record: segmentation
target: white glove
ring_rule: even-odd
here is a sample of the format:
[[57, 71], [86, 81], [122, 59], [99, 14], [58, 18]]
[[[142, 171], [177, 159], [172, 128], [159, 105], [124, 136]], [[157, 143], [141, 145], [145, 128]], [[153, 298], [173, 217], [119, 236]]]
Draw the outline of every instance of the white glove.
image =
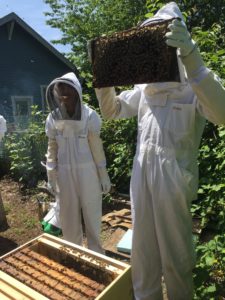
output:
[[111, 184], [110, 179], [107, 172], [106, 168], [102, 167], [100, 168], [98, 168], [99, 179], [102, 187], [102, 192], [105, 194], [109, 193], [109, 192], [111, 188]]
[[167, 45], [179, 48], [180, 54], [180, 55], [184, 57], [189, 55], [194, 49], [196, 44], [195, 43], [191, 38], [191, 36], [187, 29], [186, 24], [182, 21], [175, 19], [168, 26], [168, 30], [169, 28], [170, 32], [167, 32], [165, 36]]
[[48, 181], [47, 186], [50, 192], [55, 195], [57, 192], [57, 172], [56, 168], [54, 169], [48, 169], [47, 167], [47, 175]]

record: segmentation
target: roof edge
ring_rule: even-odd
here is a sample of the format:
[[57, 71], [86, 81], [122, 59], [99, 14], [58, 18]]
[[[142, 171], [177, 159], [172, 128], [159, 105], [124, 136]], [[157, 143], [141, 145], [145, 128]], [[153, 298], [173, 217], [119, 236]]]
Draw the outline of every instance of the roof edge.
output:
[[57, 50], [48, 42], [38, 33], [17, 15], [17, 14], [13, 12], [1, 18], [0, 19], [0, 26], [4, 25], [9, 22], [11, 21], [15, 21], [25, 30], [30, 34], [37, 40], [45, 47], [61, 60], [64, 63], [69, 67], [75, 71], [76, 75], [79, 75], [79, 73], [75, 65], [71, 63], [68, 59]]

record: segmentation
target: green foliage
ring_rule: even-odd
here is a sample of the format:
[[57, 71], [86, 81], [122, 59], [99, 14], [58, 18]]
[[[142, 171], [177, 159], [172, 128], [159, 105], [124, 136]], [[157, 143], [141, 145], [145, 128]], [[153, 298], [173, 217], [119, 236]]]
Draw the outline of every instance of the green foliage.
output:
[[[51, 12], [46, 13], [48, 19], [47, 23], [53, 27], [59, 28], [63, 32], [63, 37], [59, 42], [65, 44], [70, 44], [72, 47], [72, 52], [67, 56], [77, 66], [80, 71], [80, 76], [82, 77], [83, 95], [83, 100], [99, 112], [97, 100], [92, 85], [92, 80], [91, 67], [87, 57], [87, 41], [103, 34], [107, 34], [117, 31], [124, 30], [137, 25], [138, 22], [145, 19], [145, 14], [147, 13], [146, 0], [114, 0], [108, 1], [94, 0], [69, 1], [51, 0], [44, 0], [51, 6]], [[107, 165], [113, 184], [115, 184], [117, 189], [128, 192], [132, 162], [135, 150], [136, 140], [136, 121], [132, 120], [119, 120], [121, 121], [103, 122], [102, 134], [107, 160]]]
[[224, 126], [216, 127], [209, 123], [208, 123], [205, 131], [200, 150], [200, 181], [199, 196], [198, 200], [193, 203], [192, 208], [192, 212], [194, 216], [201, 217], [202, 227], [217, 230], [221, 233], [224, 227], [225, 229], [225, 179], [224, 175], [225, 167], [225, 130]]
[[44, 126], [45, 117], [42, 112], [37, 110], [37, 106], [33, 106], [32, 111], [31, 118], [27, 130], [17, 131], [7, 135], [5, 142], [5, 148], [6, 154], [9, 158], [10, 166], [10, 174], [17, 180], [23, 184], [28, 187], [34, 187], [38, 181], [45, 171], [41, 165], [40, 162], [44, 157], [47, 147], [47, 139], [45, 135]]
[[[217, 126], [207, 123], [202, 140], [199, 157], [200, 177], [199, 196], [197, 200], [193, 202], [192, 209], [193, 217], [200, 217], [201, 225], [205, 232], [210, 229], [219, 234], [211, 241], [203, 243], [199, 240], [197, 248], [198, 259], [194, 275], [196, 292], [195, 299], [220, 299], [218, 295], [225, 294], [221, 289], [224, 284], [224, 247], [225, 241], [223, 233], [225, 226], [225, 183], [224, 179], [225, 153], [225, 130], [224, 126]], [[63, 34], [62, 43], [69, 43], [72, 47], [72, 53], [67, 57], [76, 64], [82, 72], [85, 101], [99, 111], [97, 102], [92, 87], [92, 77], [89, 63], [87, 57], [86, 45], [87, 41], [100, 35], [125, 29], [134, 26], [140, 21], [155, 14], [157, 10], [170, 1], [151, 0], [141, 1], [102, 1], [98, 0], [66, 1], [46, 0], [50, 5], [52, 12], [48, 14], [48, 23], [62, 30]], [[224, 0], [213, 1], [209, 0], [176, 0], [180, 8], [193, 38], [198, 42], [203, 59], [208, 67], [225, 80], [225, 4]], [[128, 192], [130, 176], [136, 141], [136, 119], [104, 122], [102, 133], [107, 159], [110, 176], [117, 189]]]
[[207, 67], [208, 67], [212, 70], [217, 74], [224, 80], [225, 80], [225, 52], [224, 48], [225, 42], [225, 36], [223, 33], [225, 26], [223, 27], [217, 23], [212, 24], [212, 25], [209, 30], [203, 30], [199, 27], [195, 27], [192, 31], [193, 38], [197, 41], [204, 61], [205, 62]]
[[81, 0], [77, 1], [65, 0], [45, 0], [45, 3], [49, 4], [51, 11], [45, 14], [48, 18], [47, 22], [50, 26], [55, 27], [61, 30], [63, 34], [62, 40], [54, 41], [64, 44], [70, 44], [72, 47], [72, 51], [69, 55], [70, 60], [76, 64], [82, 71], [90, 69], [90, 65], [87, 59], [87, 41], [103, 34], [108, 34], [111, 32], [123, 30], [131, 27], [137, 25], [138, 21], [144, 18], [145, 13], [147, 12], [145, 4], [146, 4], [146, 0], [112, 0], [108, 1], [94, 0]]
[[102, 136], [104, 143], [104, 148], [106, 152], [107, 162], [109, 172], [111, 180], [116, 186], [116, 188], [122, 192], [129, 193], [129, 186], [133, 159], [135, 152], [137, 131], [136, 124], [137, 121], [135, 117], [131, 119], [112, 121], [105, 122], [102, 131]]
[[148, 13], [146, 15], [147, 18], [151, 18], [162, 6], [168, 2], [171, 2], [169, 1], [163, 1], [157, 0], [151, 1], [153, 0], [147, 0], [146, 2], [146, 6], [148, 10]]
[[[199, 158], [200, 178], [199, 199], [193, 203], [192, 212], [194, 216], [200, 216], [202, 221], [202, 227], [221, 231], [225, 224], [225, 182], [224, 178], [225, 166], [225, 138], [225, 130], [224, 126], [216, 126], [210, 123], [207, 123], [202, 139]], [[225, 38], [222, 34], [222, 27], [218, 24], [213, 24], [210, 30], [203, 30], [199, 27], [193, 28], [193, 36], [198, 42], [204, 60], [209, 68], [219, 75], [223, 79], [225, 79], [225, 53], [224, 48], [225, 42]]]
[[[201, 226], [205, 234], [210, 231], [218, 235], [212, 241], [202, 243], [200, 239], [197, 249], [198, 261], [194, 272], [195, 284], [195, 290], [196, 294], [195, 299], [222, 299], [225, 293], [223, 289], [225, 285], [224, 255], [225, 241], [224, 233], [225, 223], [225, 181], [224, 177], [225, 171], [225, 126], [216, 126], [208, 122], [204, 132], [201, 144], [199, 156], [199, 165], [200, 173], [199, 192], [198, 199], [194, 201], [191, 209], [194, 217], [200, 217], [201, 221]], [[198, 42], [202, 56], [207, 66], [215, 72], [224, 82], [225, 76], [225, 54], [224, 47], [225, 43], [224, 30], [224, 23], [222, 27], [219, 23], [213, 23], [208, 30], [204, 30], [200, 27], [196, 27], [192, 29], [193, 38]]]
[[[199, 159], [200, 174], [199, 197], [193, 204], [191, 210], [194, 217], [201, 217], [201, 226], [205, 232], [210, 229], [216, 234], [215, 238], [208, 242], [197, 241], [197, 265], [194, 273], [196, 294], [194, 299], [221, 299], [225, 292], [222, 288], [225, 284], [224, 279], [225, 254], [224, 250], [225, 240], [224, 234], [225, 218], [225, 126], [217, 126], [207, 123], [201, 145]], [[170, 1], [150, 0], [112, 0], [108, 1], [94, 0], [43, 0], [50, 6], [50, 11], [45, 14], [48, 18], [47, 22], [50, 26], [60, 29], [63, 35], [62, 39], [54, 42], [71, 45], [72, 50], [67, 57], [79, 68], [83, 89], [83, 100], [99, 112], [98, 104], [92, 86], [91, 66], [87, 56], [87, 41], [100, 35], [122, 30], [135, 26], [140, 21], [155, 14], [157, 10]], [[187, 24], [188, 28], [192, 33], [192, 37], [198, 42], [202, 56], [207, 66], [215, 72], [225, 83], [225, 0], [178, 0], [175, 2], [179, 5]], [[110, 176], [117, 189], [128, 193], [133, 157], [135, 152], [137, 127], [136, 118], [128, 120], [108, 121], [103, 123], [102, 134]], [[29, 184], [41, 176], [42, 170], [39, 162], [45, 156], [46, 144], [43, 121], [32, 120], [27, 131], [10, 135], [5, 140], [6, 147], [9, 153], [12, 174], [23, 182]], [[105, 202], [111, 202], [109, 195], [105, 197]]]
[[[209, 30], [214, 23], [221, 24], [219, 25], [224, 26], [225, 20], [225, 4], [224, 0], [219, 0], [215, 1], [209, 0], [178, 0], [174, 2], [176, 2], [180, 9], [187, 23], [188, 28], [191, 29], [194, 27], [199, 27], [204, 30]], [[165, 1], [155, 0], [146, 0], [149, 13], [147, 14], [150, 16], [158, 11], [158, 9], [167, 3], [172, 2], [169, 0]], [[224, 27], [223, 30], [224, 33]]]
[[5, 144], [5, 142], [7, 139], [7, 134], [5, 138], [4, 137], [0, 144], [0, 177], [4, 176], [4, 175], [9, 173], [10, 163], [9, 164], [9, 159], [7, 151]]
[[215, 236], [212, 240], [207, 243], [199, 243], [196, 250], [197, 252], [197, 262], [196, 267], [194, 271], [195, 295], [195, 299], [223, 299], [222, 296], [224, 296], [225, 290], [225, 247], [224, 249], [225, 241], [225, 234]]
[[[87, 41], [99, 35], [121, 30], [134, 26], [141, 20], [154, 14], [163, 5], [171, 1], [152, 0], [142, 1], [118, 1], [82, 0], [80, 1], [44, 0], [50, 7], [51, 11], [46, 14], [48, 18], [48, 24], [61, 30], [63, 34], [63, 38], [57, 42], [65, 44], [70, 44], [73, 52], [68, 55], [69, 59], [77, 65], [81, 71], [80, 74], [83, 79], [84, 97], [84, 101], [97, 110], [98, 104], [92, 86], [92, 77], [88, 60], [86, 47]], [[192, 1], [177, 1], [178, 4], [186, 20], [188, 25], [192, 30], [194, 39], [198, 41], [204, 59], [207, 65], [223, 78], [225, 70], [224, 65], [225, 61], [224, 56], [224, 16], [224, 3], [221, 1], [214, 2], [210, 1], [190, 0]], [[132, 141], [136, 141], [136, 125], [135, 121], [125, 120], [121, 121], [111, 122], [104, 122], [102, 135], [106, 151], [109, 170], [114, 184], [119, 185], [119, 188], [127, 190], [135, 145]], [[200, 168], [203, 174], [206, 174], [205, 169], [206, 165], [205, 158], [208, 163], [211, 159], [212, 152], [206, 153], [208, 141], [204, 139], [205, 145], [203, 142], [200, 158]], [[207, 225], [208, 213], [202, 212], [206, 214], [206, 218], [203, 225]], [[193, 211], [199, 212], [193, 205]], [[133, 134], [127, 136], [128, 131]], [[205, 186], [200, 189], [206, 191]], [[204, 201], [207, 208], [208, 202]]]
[[[225, 242], [224, 232], [225, 224], [225, 160], [225, 126], [216, 126], [210, 123], [207, 123], [201, 144], [199, 159], [200, 179], [198, 200], [194, 201], [191, 209], [193, 216], [201, 218], [201, 226], [206, 234], [209, 230], [218, 235], [213, 240], [203, 243], [200, 238], [197, 248], [197, 264], [194, 273], [196, 294], [194, 299], [222, 299], [225, 293], [223, 288], [225, 285], [224, 254]], [[198, 43], [203, 59], [208, 67], [214, 71], [225, 82], [225, 34], [225, 5], [224, 1], [213, 2], [211, 1], [177, 1], [186, 20], [188, 27], [192, 32], [192, 36]], [[153, 14], [164, 4], [171, 1], [152, 1], [150, 0], [146, 2], [150, 11], [149, 17]]]
[[[194, 215], [199, 215], [201, 218], [203, 227], [212, 228], [220, 230], [225, 226], [225, 219], [224, 208], [225, 204], [224, 195], [225, 190], [224, 187], [224, 144], [224, 126], [217, 127], [208, 123], [203, 136], [199, 159], [200, 165], [200, 178], [199, 201], [195, 202], [192, 207], [192, 211]], [[225, 70], [224, 66], [225, 60], [225, 53], [222, 48], [225, 43], [224, 36], [221, 36], [221, 26], [215, 23], [210, 31], [202, 31], [199, 27], [194, 30], [194, 34], [195, 34], [202, 52], [202, 56], [207, 63], [208, 67], [215, 71], [221, 78], [225, 78]]]

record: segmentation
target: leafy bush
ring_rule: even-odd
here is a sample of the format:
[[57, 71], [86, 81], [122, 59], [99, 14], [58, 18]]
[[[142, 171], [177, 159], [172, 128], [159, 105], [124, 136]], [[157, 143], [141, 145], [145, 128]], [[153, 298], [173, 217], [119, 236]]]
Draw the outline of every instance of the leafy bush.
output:
[[33, 187], [37, 184], [38, 180], [44, 177], [45, 171], [39, 162], [43, 159], [47, 149], [47, 139], [45, 133], [44, 127], [45, 117], [42, 112], [37, 110], [37, 106], [33, 106], [30, 121], [27, 129], [22, 131], [16, 131], [8, 134], [5, 140], [5, 155], [8, 157], [10, 165], [10, 175], [17, 180], [23, 184], [28, 187]]
[[222, 299], [225, 293], [225, 247], [224, 249], [225, 241], [225, 234], [221, 235], [216, 235], [213, 239], [206, 243], [200, 243], [197, 247], [197, 262], [196, 267], [194, 271], [195, 295], [194, 299], [205, 299], [209, 300]]
[[200, 183], [198, 200], [194, 201], [192, 207], [192, 213], [194, 217], [201, 217], [201, 224], [202, 228], [209, 229], [220, 232], [222, 232], [225, 227], [225, 180], [224, 176], [225, 168], [225, 130], [224, 126], [216, 127], [208, 123], [204, 135], [200, 152]]
[[136, 117], [131, 119], [112, 121], [105, 121], [103, 125], [102, 132], [102, 136], [104, 143], [104, 148], [106, 153], [108, 169], [112, 182], [120, 192], [129, 193], [129, 186], [133, 161], [136, 145], [137, 128], [136, 122], [137, 124]]

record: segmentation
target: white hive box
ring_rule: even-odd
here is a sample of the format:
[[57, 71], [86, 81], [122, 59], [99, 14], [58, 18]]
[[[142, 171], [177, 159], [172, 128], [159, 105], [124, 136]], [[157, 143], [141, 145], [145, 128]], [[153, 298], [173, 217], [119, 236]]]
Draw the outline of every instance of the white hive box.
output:
[[48, 234], [42, 234], [42, 235], [6, 254], [0, 257], [0, 300], [87, 300], [114, 300], [119, 299], [128, 300], [132, 300], [131, 269], [130, 265], [116, 260]]

